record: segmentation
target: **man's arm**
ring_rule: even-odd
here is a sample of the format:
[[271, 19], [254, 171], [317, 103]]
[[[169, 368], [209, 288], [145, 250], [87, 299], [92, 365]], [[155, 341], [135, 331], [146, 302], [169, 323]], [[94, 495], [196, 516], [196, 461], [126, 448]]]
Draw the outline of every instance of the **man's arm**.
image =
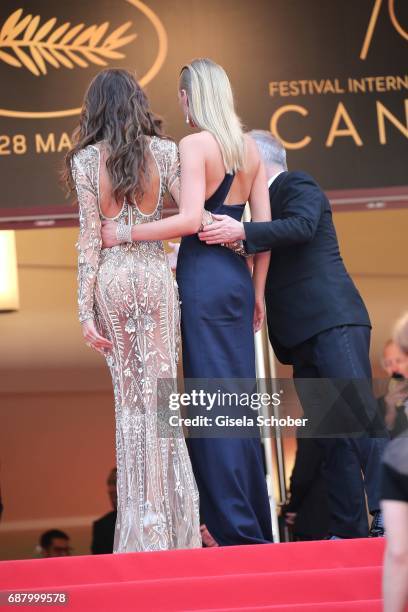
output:
[[252, 254], [280, 247], [307, 242], [314, 237], [323, 210], [324, 195], [312, 178], [303, 173], [292, 173], [280, 188], [280, 197], [283, 197], [283, 218], [266, 222], [258, 222], [242, 223], [226, 215], [213, 215], [216, 221], [199, 233], [199, 238], [209, 244], [229, 243], [239, 240], [246, 240], [246, 252]]
[[246, 239], [246, 251], [252, 254], [280, 247], [284, 247], [307, 242], [313, 239], [323, 210], [323, 195], [319, 187], [308, 175], [301, 173], [292, 173], [281, 187], [280, 195], [283, 199], [283, 210], [282, 219], [272, 220], [271, 222], [249, 223], [243, 223]]

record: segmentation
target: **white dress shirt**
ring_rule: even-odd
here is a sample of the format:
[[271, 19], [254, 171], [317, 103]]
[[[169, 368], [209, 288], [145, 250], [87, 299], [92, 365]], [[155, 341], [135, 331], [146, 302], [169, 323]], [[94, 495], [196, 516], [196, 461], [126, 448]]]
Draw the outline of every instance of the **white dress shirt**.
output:
[[280, 171], [271, 177], [268, 181], [268, 189], [269, 189], [271, 185], [275, 180], [284, 170], [283, 170], [281, 171]]

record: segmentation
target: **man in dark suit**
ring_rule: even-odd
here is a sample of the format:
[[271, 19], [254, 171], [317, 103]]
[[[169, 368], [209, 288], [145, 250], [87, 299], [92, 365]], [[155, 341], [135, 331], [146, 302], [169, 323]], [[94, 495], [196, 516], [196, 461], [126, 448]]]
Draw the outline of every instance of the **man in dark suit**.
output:
[[113, 552], [114, 535], [117, 513], [117, 469], [113, 468], [107, 479], [108, 493], [113, 509], [113, 510], [100, 518], [93, 523], [91, 548], [92, 554], [112, 554]]
[[326, 484], [323, 474], [324, 454], [323, 449], [314, 438], [298, 437], [297, 442], [296, 458], [290, 480], [290, 501], [282, 507], [281, 513], [285, 518], [286, 524], [290, 527], [295, 540], [318, 540], [323, 539], [327, 536], [329, 523], [328, 497]]
[[[325, 385], [311, 385], [300, 379], [330, 379], [332, 386], [338, 384], [340, 399], [327, 414], [325, 432], [333, 437], [318, 438], [324, 450], [330, 514], [330, 535], [335, 538], [365, 537], [369, 533], [364, 492], [366, 491], [373, 520], [370, 535], [382, 535], [383, 531], [378, 492], [380, 460], [386, 441], [386, 433], [378, 422], [376, 404], [370, 389], [371, 370], [369, 352], [371, 325], [365, 305], [345, 267], [340, 254], [329, 201], [314, 179], [303, 172], [288, 172], [284, 146], [268, 132], [258, 130], [250, 133], [257, 143], [267, 174], [272, 215], [271, 222], [241, 223], [228, 216], [220, 215], [199, 236], [209, 244], [242, 242], [249, 255], [271, 249], [272, 254], [265, 292], [269, 336], [276, 355], [282, 363], [292, 364], [296, 387], [306, 414], [315, 425], [316, 407], [327, 412], [326, 399], [315, 401]], [[346, 405], [350, 408], [347, 423], [341, 420]], [[381, 437], [371, 437], [375, 422]], [[359, 436], [349, 437], [339, 435], [351, 431]], [[338, 378], [343, 380], [343, 385], [337, 383]]]

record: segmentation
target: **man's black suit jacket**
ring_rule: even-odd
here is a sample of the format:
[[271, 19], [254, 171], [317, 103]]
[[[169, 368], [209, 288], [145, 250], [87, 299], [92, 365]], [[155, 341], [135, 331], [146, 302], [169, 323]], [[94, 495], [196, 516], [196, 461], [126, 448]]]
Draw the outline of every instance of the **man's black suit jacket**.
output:
[[92, 541], [91, 548], [92, 554], [112, 554], [113, 550], [115, 523], [116, 525], [117, 512], [113, 510], [94, 522], [92, 532]]
[[302, 172], [283, 172], [274, 180], [269, 190], [272, 215], [272, 222], [244, 223], [246, 238], [245, 244], [247, 252], [253, 254], [271, 249], [271, 260], [267, 278], [265, 295], [269, 334], [272, 345], [279, 360], [285, 363], [292, 363], [290, 349], [323, 331], [341, 325], [359, 325], [370, 326], [370, 321], [364, 302], [347, 271], [341, 257], [329, 201], [313, 178]]

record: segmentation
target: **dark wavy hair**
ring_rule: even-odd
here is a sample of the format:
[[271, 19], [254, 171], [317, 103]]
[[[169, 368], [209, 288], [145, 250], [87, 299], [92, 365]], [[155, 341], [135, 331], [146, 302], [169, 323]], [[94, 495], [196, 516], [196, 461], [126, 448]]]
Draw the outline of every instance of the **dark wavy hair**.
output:
[[108, 145], [107, 169], [111, 180], [113, 193], [117, 202], [126, 197], [129, 202], [134, 202], [135, 196], [143, 193], [143, 187], [148, 177], [148, 171], [146, 163], [147, 137], [152, 136], [164, 137], [161, 119], [150, 110], [148, 98], [132, 73], [122, 69], [106, 69], [97, 74], [91, 82], [85, 94], [78, 127], [74, 131], [72, 139], [73, 145], [65, 157], [62, 179], [70, 192], [75, 189], [71, 169], [71, 160], [76, 153], [88, 145], [103, 141]]

